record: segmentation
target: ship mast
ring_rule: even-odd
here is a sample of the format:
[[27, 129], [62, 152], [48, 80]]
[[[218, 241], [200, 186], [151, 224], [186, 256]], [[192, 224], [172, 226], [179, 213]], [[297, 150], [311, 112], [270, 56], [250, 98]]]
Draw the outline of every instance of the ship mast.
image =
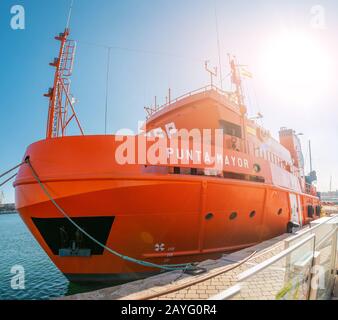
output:
[[308, 183], [311, 184], [315, 181], [317, 181], [317, 175], [315, 170], [313, 170], [313, 166], [312, 153], [311, 142], [309, 139], [309, 152], [310, 168], [310, 172], [308, 176], [306, 178]]
[[312, 155], [311, 144], [311, 140], [309, 140], [309, 151], [310, 165], [310, 172], [314, 171], [313, 170], [312, 161]]
[[237, 100], [237, 104], [238, 104], [242, 120], [242, 133], [244, 144], [244, 151], [246, 154], [247, 150], [246, 130], [246, 126], [245, 119], [247, 113], [247, 109], [244, 102], [244, 96], [242, 87], [242, 83], [237, 63], [236, 62], [235, 57], [231, 57], [228, 53], [230, 67], [231, 69], [231, 81], [235, 86], [235, 93]]
[[244, 102], [244, 96], [242, 86], [242, 82], [238, 68], [237, 61], [236, 63], [235, 57], [231, 57], [228, 53], [230, 67], [231, 69], [231, 81], [235, 86], [235, 93], [237, 98], [237, 102], [240, 107], [241, 108], [245, 108], [245, 115], [247, 111]]
[[50, 65], [55, 67], [54, 83], [53, 88], [50, 88], [48, 93], [44, 95], [49, 98], [49, 105], [46, 136], [47, 139], [65, 136], [67, 127], [74, 118], [82, 135], [84, 135], [81, 125], [75, 111], [74, 106], [75, 100], [70, 92], [71, 77], [72, 73], [76, 49], [76, 41], [68, 39], [70, 32], [69, 25], [73, 3], [72, 1], [68, 17], [67, 26], [64, 31], [54, 38], [60, 42], [60, 47], [59, 54]]

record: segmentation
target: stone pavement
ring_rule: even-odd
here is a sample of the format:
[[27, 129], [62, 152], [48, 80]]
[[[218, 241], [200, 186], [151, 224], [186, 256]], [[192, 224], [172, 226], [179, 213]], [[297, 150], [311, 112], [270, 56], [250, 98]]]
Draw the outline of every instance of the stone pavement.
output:
[[[143, 300], [147, 299], [166, 300], [205, 300], [235, 285], [237, 281], [237, 275], [250, 268], [274, 256], [284, 250], [284, 241], [291, 234], [285, 234], [254, 246], [229, 254], [223, 255], [219, 260], [208, 260], [197, 265], [206, 268], [208, 272], [198, 276], [190, 276], [179, 271], [167, 272], [149, 278], [91, 292], [60, 298], [64, 300]], [[307, 298], [309, 282], [307, 275], [309, 266], [298, 267], [294, 265], [292, 270], [285, 268], [291, 264], [284, 258], [258, 273], [242, 284], [242, 288], [239, 294], [231, 299], [251, 300], [272, 299], [303, 299]], [[324, 247], [321, 251], [321, 261], [329, 261], [330, 252]], [[338, 297], [338, 286], [336, 282], [335, 297]], [[256, 252], [249, 260], [245, 259]], [[244, 260], [246, 262], [237, 265]]]
[[[223, 255], [223, 257], [217, 260], [208, 260], [201, 263], [198, 266], [205, 268], [209, 271], [199, 276], [191, 276], [178, 271], [164, 273], [142, 280], [140, 280], [117, 286], [98, 290], [92, 292], [73, 295], [59, 298], [63, 300], [113, 300], [117, 299], [130, 300], [153, 299], [166, 300], [201, 300], [207, 299], [235, 284], [237, 275], [247, 269], [275, 255], [284, 249], [284, 240], [291, 234], [285, 234], [280, 236], [266, 241], [252, 247], [248, 248], [229, 254]], [[177, 287], [186, 286], [192, 282], [200, 280], [221, 270], [235, 267], [237, 263], [243, 260], [256, 251], [256, 253], [250, 260], [235, 268], [218, 276], [212, 278], [176, 291]], [[165, 293], [170, 290], [176, 290], [172, 293]], [[252, 299], [261, 298], [252, 296]], [[154, 295], [160, 295], [155, 298]], [[256, 292], [252, 291], [251, 295]]]
[[336, 276], [335, 279], [335, 284], [333, 293], [332, 300], [338, 300], [338, 276]]
[[[282, 241], [288, 234], [274, 239], [268, 243], [262, 243], [256, 246], [242, 250], [238, 252], [224, 256], [222, 260], [229, 261], [239, 261], [250, 255], [253, 251], [257, 250], [259, 252], [249, 260], [238, 267], [230, 271], [203, 282], [182, 290], [156, 298], [160, 300], [167, 300], [176, 299], [182, 300], [207, 299], [229, 288], [237, 283], [237, 275], [257, 264], [258, 264], [284, 250], [284, 242]], [[258, 278], [251, 282], [245, 285], [239, 296], [235, 297], [237, 299], [271, 299], [273, 289], [280, 290], [284, 281], [285, 270], [276, 272], [276, 270], [271, 270], [269, 267], [269, 276], [266, 272], [260, 282]], [[260, 292], [261, 288], [267, 294], [261, 296]], [[270, 279], [269, 284], [268, 285], [266, 279]], [[275, 240], [277, 243], [272, 244]], [[265, 246], [268, 244], [267, 249]]]

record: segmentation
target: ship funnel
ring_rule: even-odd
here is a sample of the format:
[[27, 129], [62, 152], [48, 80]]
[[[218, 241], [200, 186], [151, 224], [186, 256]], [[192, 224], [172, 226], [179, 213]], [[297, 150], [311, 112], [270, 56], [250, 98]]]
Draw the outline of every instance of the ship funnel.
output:
[[280, 142], [290, 153], [293, 160], [294, 164], [297, 168], [304, 169], [304, 159], [301, 147], [301, 143], [298, 136], [294, 130], [286, 128], [287, 127], [282, 127], [279, 132], [279, 136]]

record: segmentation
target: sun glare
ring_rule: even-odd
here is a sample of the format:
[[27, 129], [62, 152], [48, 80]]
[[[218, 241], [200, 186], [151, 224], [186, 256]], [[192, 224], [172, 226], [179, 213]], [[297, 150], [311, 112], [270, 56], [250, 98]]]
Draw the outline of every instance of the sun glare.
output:
[[333, 69], [331, 64], [329, 55], [317, 39], [309, 34], [298, 32], [285, 32], [271, 39], [263, 52], [262, 57], [262, 66], [264, 81], [269, 90], [278, 97], [294, 103], [309, 103], [310, 100], [318, 99], [327, 90], [330, 85], [330, 75]]

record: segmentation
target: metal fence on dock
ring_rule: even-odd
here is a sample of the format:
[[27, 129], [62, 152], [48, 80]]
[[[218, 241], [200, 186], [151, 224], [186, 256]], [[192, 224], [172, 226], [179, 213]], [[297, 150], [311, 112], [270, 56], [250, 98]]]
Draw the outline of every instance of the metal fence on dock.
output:
[[328, 218], [323, 218], [312, 223], [310, 228], [304, 231], [300, 231], [296, 235], [285, 240], [285, 247], [283, 251], [271, 258], [239, 274], [237, 278], [238, 282], [236, 285], [210, 298], [209, 300], [254, 300], [258, 299], [271, 300], [323, 300], [330, 299], [332, 293], [337, 270], [337, 262], [338, 264], [337, 252], [338, 214]]

